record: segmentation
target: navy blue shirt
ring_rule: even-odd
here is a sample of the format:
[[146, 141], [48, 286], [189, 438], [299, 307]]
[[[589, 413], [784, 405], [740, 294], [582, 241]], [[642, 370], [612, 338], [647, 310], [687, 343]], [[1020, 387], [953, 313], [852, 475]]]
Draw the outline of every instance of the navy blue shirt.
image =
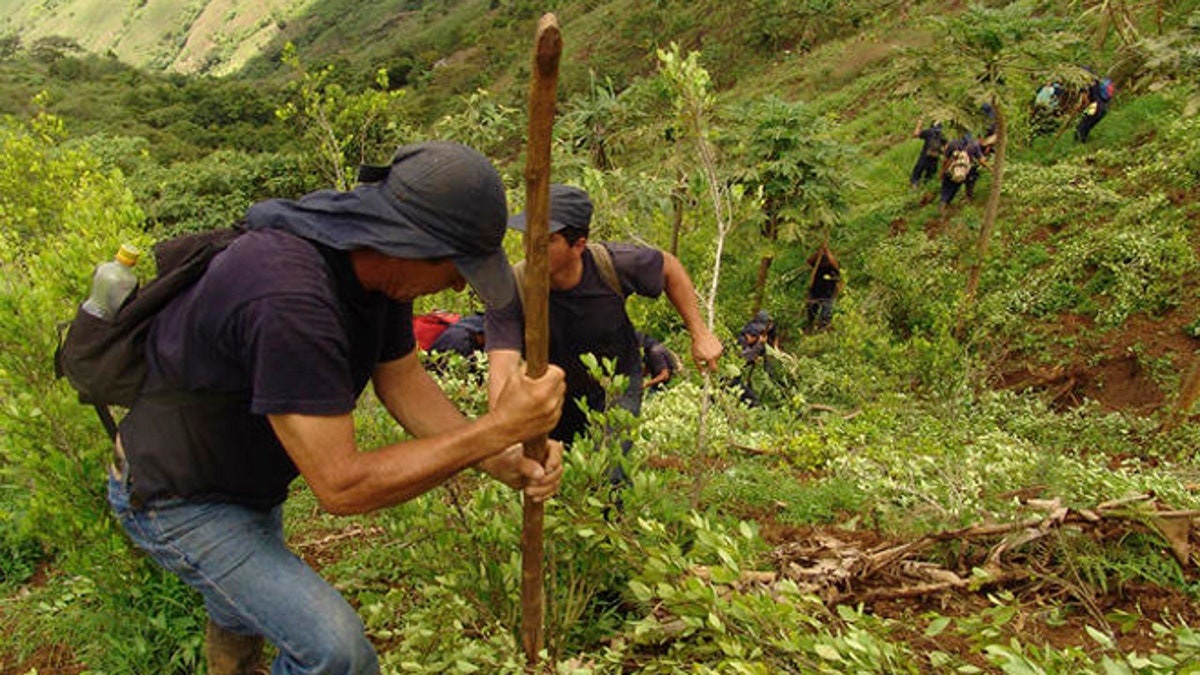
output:
[[[631, 395], [640, 396], [642, 363], [639, 343], [625, 309], [625, 297], [632, 293], [656, 298], [664, 291], [663, 254], [659, 249], [633, 245], [604, 243], [611, 255], [624, 295], [617, 294], [603, 279], [589, 251], [583, 253], [583, 272], [580, 282], [573, 288], [566, 290], [551, 290], [549, 294], [550, 362], [561, 367], [566, 374], [567, 398], [559, 423], [549, 436], [558, 440], [569, 441], [586, 427], [586, 418], [573, 401], [583, 396], [592, 410], [604, 410], [604, 393], [600, 384], [592, 378], [579, 357], [588, 352], [600, 358], [616, 358], [617, 373], [629, 376]], [[514, 302], [505, 309], [486, 312], [486, 348], [523, 351], [524, 317], [520, 302]]]
[[481, 348], [476, 341], [476, 336], [480, 332], [471, 330], [459, 324], [454, 324], [447, 327], [430, 346], [429, 353], [453, 352], [467, 357]]
[[643, 366], [645, 370], [651, 377], [655, 377], [664, 370], [668, 371], [669, 375], [673, 375], [672, 361], [670, 353], [664, 345], [651, 337], [645, 336], [642, 343], [643, 353]]
[[945, 142], [941, 129], [932, 127], [921, 130], [917, 136], [923, 141], [922, 153], [927, 156], [936, 157], [939, 155]]
[[288, 485], [299, 473], [267, 422], [267, 414], [339, 415], [350, 412], [378, 364], [402, 357], [415, 349], [410, 304], [393, 302], [381, 293], [365, 291], [352, 271], [349, 255], [277, 230], [258, 230], [243, 235], [216, 257], [202, 279], [170, 303], [153, 321], [147, 345], [148, 374], [141, 395], [119, 427], [136, 495], [144, 500], [167, 495], [269, 508], [285, 500]]

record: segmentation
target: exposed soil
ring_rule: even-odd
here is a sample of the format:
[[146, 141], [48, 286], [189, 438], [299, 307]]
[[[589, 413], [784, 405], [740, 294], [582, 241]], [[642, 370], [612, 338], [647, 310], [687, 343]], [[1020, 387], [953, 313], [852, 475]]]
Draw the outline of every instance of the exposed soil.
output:
[[32, 672], [59, 675], [77, 675], [85, 671], [86, 667], [76, 662], [73, 651], [68, 648], [60, 645], [47, 645], [38, 647], [28, 658], [10, 664], [8, 655], [0, 665], [0, 675], [27, 675]]
[[1190, 336], [1185, 329], [1200, 318], [1200, 300], [1193, 296], [1161, 317], [1133, 316], [1118, 329], [1099, 333], [1089, 318], [1076, 315], [1063, 315], [1053, 324], [1041, 324], [1037, 329], [1054, 338], [1059, 345], [1049, 350], [1056, 362], [1051, 365], [1033, 362], [1022, 354], [1010, 355], [995, 366], [999, 374], [995, 379], [996, 388], [1039, 391], [1060, 410], [1074, 408], [1089, 400], [1094, 401], [1106, 410], [1151, 415], [1174, 404], [1171, 392], [1165, 391], [1160, 383], [1164, 375], [1187, 373], [1197, 361], [1194, 354], [1200, 347], [1200, 339]]

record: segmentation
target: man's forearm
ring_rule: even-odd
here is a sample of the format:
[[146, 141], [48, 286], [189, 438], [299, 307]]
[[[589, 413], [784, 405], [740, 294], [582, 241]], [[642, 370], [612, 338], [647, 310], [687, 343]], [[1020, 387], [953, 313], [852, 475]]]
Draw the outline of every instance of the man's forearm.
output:
[[373, 376], [373, 383], [376, 394], [392, 416], [409, 432], [419, 438], [428, 437], [467, 424], [468, 420], [446, 396], [442, 390], [428, 374], [417, 359], [415, 352], [397, 361], [381, 365]]
[[522, 357], [518, 351], [507, 349], [493, 349], [486, 352], [488, 363], [488, 394], [489, 408], [495, 403], [507, 380], [519, 371]]
[[665, 291], [670, 301], [675, 308], [688, 331], [693, 335], [702, 330], [707, 331], [707, 326], [700, 311], [698, 295], [690, 277], [679, 260], [672, 254], [665, 252], [663, 266]]
[[660, 383], [664, 382], [669, 378], [670, 372], [668, 369], [664, 369], [652, 378], [643, 381], [643, 389], [648, 388]]

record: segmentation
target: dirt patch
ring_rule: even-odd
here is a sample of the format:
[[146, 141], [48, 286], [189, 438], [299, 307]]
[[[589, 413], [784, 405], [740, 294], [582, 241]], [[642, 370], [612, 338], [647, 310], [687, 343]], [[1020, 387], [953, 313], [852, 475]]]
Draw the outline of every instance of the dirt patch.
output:
[[1194, 352], [1200, 348], [1200, 340], [1190, 336], [1184, 329], [1200, 316], [1200, 301], [1193, 299], [1160, 317], [1133, 316], [1118, 330], [1097, 333], [1091, 318], [1065, 313], [1052, 325], [1042, 325], [1040, 329], [1058, 344], [1049, 350], [1056, 362], [1051, 365], [1035, 363], [1020, 355], [1007, 359], [1000, 367], [1001, 374], [994, 380], [996, 388], [1039, 391], [1058, 409], [1075, 408], [1089, 400], [1097, 402], [1104, 410], [1126, 412], [1149, 416], [1172, 404], [1172, 392], [1164, 389], [1162, 382], [1173, 374], [1187, 372], [1194, 362]]
[[[1022, 644], [1048, 645], [1058, 649], [1099, 646], [1089, 634], [1092, 629], [1108, 634], [1123, 653], [1151, 654], [1161, 649], [1161, 626], [1198, 625], [1200, 612], [1193, 598], [1181, 590], [1146, 583], [1111, 580], [1104, 587], [1069, 581], [1070, 576], [1057, 568], [1051, 545], [1035, 544], [1026, 551], [1008, 547], [1015, 532], [1029, 536], [1040, 528], [1089, 526], [1088, 535], [1098, 540], [1116, 540], [1142, 528], [1139, 522], [1122, 517], [1117, 510], [1127, 505], [1114, 503], [1083, 512], [1052, 508], [1038, 525], [1031, 520], [1014, 529], [983, 526], [945, 533], [959, 550], [948, 562], [918, 541], [888, 540], [873, 532], [846, 530], [835, 527], [788, 527], [764, 519], [761, 531], [773, 544], [770, 579], [785, 577], [823, 598], [828, 605], [849, 604], [892, 622], [892, 636], [920, 655], [936, 651], [951, 654], [977, 667], [986, 669], [979, 637], [987, 628], [991, 644], [1017, 638]], [[990, 579], [972, 583], [963, 583], [976, 569], [988, 568]], [[1194, 563], [1182, 570], [1186, 579], [1197, 577]], [[937, 619], [951, 619], [943, 626], [933, 627]], [[1193, 530], [1185, 538], [1195, 540], [1198, 534]]]
[[0, 675], [27, 675], [32, 672], [59, 675], [77, 675], [87, 670], [86, 666], [81, 665], [76, 662], [73, 651], [68, 648], [57, 645], [46, 645], [37, 648], [33, 653], [22, 659], [18, 659], [14, 656], [0, 654]]
[[[1155, 626], [1195, 625], [1200, 616], [1192, 599], [1181, 592], [1150, 585], [1125, 586], [1124, 590], [1102, 598], [1098, 608], [1108, 617], [1120, 617], [1119, 622], [1098, 617], [1078, 603], [1067, 603], [1019, 591], [1009, 604], [1012, 614], [1001, 612], [985, 595], [950, 592], [914, 599], [878, 601], [865, 606], [874, 615], [896, 621], [896, 637], [920, 654], [936, 650], [955, 655], [977, 667], [988, 669], [972, 633], [985, 625], [1027, 645], [1048, 645], [1057, 649], [1076, 648], [1095, 644], [1088, 627], [1109, 633], [1123, 653], [1153, 654], [1161, 648]], [[925, 634], [935, 617], [951, 618], [950, 625], [935, 636]]]

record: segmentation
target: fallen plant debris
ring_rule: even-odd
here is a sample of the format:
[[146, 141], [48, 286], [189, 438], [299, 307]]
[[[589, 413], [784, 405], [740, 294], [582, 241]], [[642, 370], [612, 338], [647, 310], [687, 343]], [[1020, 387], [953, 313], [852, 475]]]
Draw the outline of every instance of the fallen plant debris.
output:
[[[795, 583], [802, 592], [814, 594], [830, 605], [922, 596], [947, 591], [977, 591], [1041, 580], [1049, 575], [1046, 561], [1033, 561], [1025, 549], [1034, 542], [1047, 541], [1052, 548], [1057, 540], [1051, 536], [1066, 533], [1089, 536], [1099, 541], [1116, 541], [1133, 532], [1150, 532], [1162, 537], [1167, 548], [1180, 567], [1195, 569], [1193, 538], [1197, 536], [1195, 520], [1200, 517], [1200, 511], [1174, 509], [1147, 493], [1103, 503], [1090, 508], [1075, 509], [1062, 506], [1060, 500], [1025, 499], [1025, 506], [1041, 512], [1039, 516], [1007, 523], [984, 524], [934, 533], [903, 543], [891, 542], [870, 546], [827, 530], [813, 533], [809, 538], [786, 542], [770, 552], [775, 571], [750, 570], [741, 572], [737, 580], [727, 585], [738, 591], [755, 585], [769, 586], [785, 579]], [[958, 569], [951, 569], [920, 557], [945, 541], [966, 544]], [[711, 569], [699, 565], [689, 572], [703, 581], [714, 578]]]

